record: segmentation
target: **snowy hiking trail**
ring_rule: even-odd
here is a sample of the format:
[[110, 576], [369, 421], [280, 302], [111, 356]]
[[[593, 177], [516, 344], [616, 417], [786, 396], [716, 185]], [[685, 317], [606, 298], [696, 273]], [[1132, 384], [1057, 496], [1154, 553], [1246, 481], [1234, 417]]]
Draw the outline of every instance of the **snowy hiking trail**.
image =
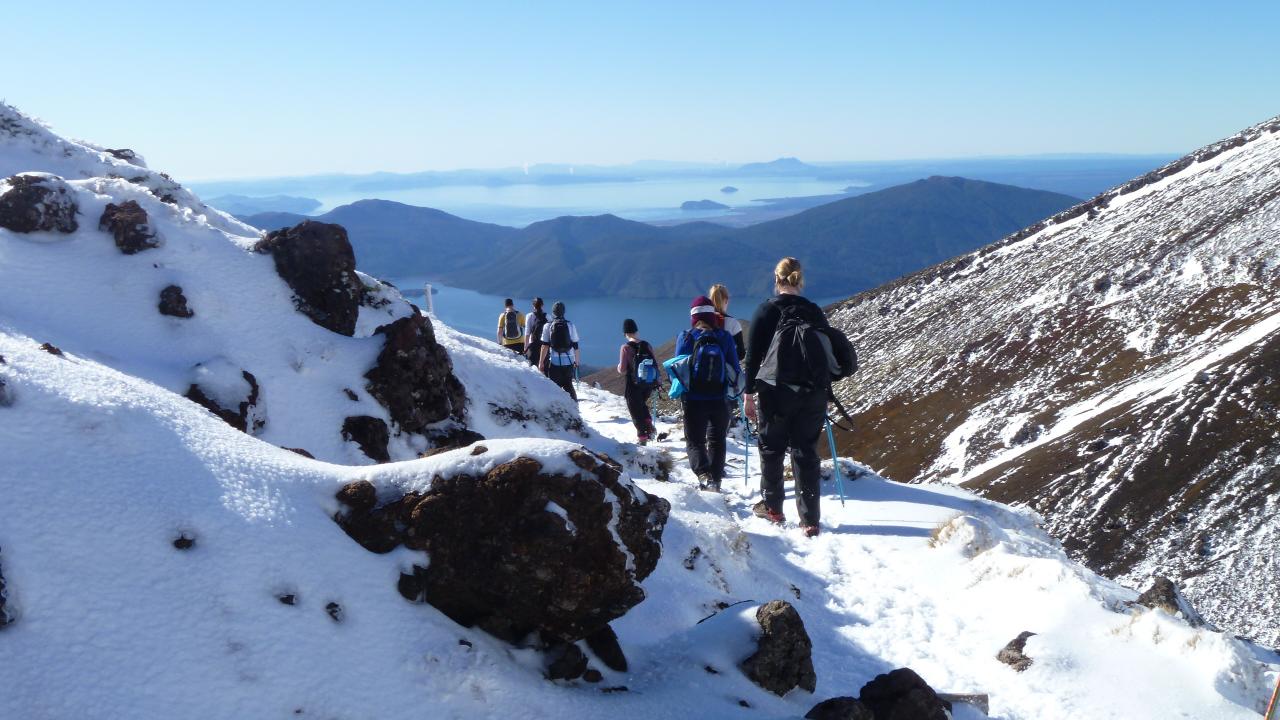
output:
[[[666, 497], [688, 525], [701, 530], [714, 547], [700, 547], [689, 571], [690, 540], [681, 526], [669, 525], [659, 570], [644, 584], [652, 599], [662, 593], [672, 565], [703, 576], [702, 603], [746, 603], [748, 608], [775, 598], [793, 602], [804, 619], [813, 643], [818, 686], [813, 696], [794, 690], [786, 700], [812, 702], [839, 695], [856, 695], [865, 680], [895, 667], [910, 666], [940, 692], [991, 694], [991, 718], [1256, 718], [1272, 677], [1229, 657], [1243, 645], [1158, 612], [1126, 607], [1138, 594], [1097, 576], [1068, 560], [1058, 544], [1037, 528], [1035, 518], [983, 500], [952, 486], [894, 484], [859, 466], [856, 481], [845, 477], [846, 503], [842, 508], [834, 479], [823, 480], [821, 535], [804, 539], [796, 523], [792, 483], [788, 482], [787, 523], [780, 527], [752, 515], [751, 506], [760, 497], [757, 448], [750, 448], [751, 481], [744, 488], [741, 435], [731, 430], [724, 493], [700, 492], [687, 463], [680, 423], [658, 417], [658, 431], [670, 433], [665, 441], [650, 442], [670, 452], [675, 463], [670, 482], [636, 479], [646, 491]], [[635, 438], [622, 398], [580, 386], [582, 415], [597, 432], [624, 443]], [[1036, 664], [1021, 674], [995, 660], [996, 652], [1025, 629], [1038, 633], [1026, 645]], [[625, 644], [631, 628], [644, 623], [648, 600], [614, 623]], [[1167, 662], [1199, 650], [1222, 662]], [[983, 717], [977, 710], [957, 704], [955, 718]], [[944, 523], [949, 529], [937, 543], [930, 536]]]

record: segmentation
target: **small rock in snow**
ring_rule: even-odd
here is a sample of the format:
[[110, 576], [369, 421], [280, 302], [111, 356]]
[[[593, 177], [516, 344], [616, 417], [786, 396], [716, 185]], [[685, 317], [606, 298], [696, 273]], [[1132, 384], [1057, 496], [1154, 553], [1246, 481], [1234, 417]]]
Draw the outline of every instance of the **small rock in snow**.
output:
[[378, 463], [385, 463], [390, 462], [388, 447], [390, 437], [387, 424], [382, 419], [370, 416], [353, 416], [345, 418], [341, 432], [344, 440], [356, 442], [364, 454]]
[[812, 644], [799, 614], [790, 603], [780, 600], [775, 600], [760, 606], [755, 615], [762, 631], [755, 653], [741, 663], [742, 670], [755, 684], [781, 697], [797, 686], [811, 693], [816, 689], [816, 676], [812, 661]]
[[609, 668], [617, 672], [625, 672], [628, 668], [627, 660], [615, 632], [608, 624], [604, 627], [589, 635], [585, 639], [590, 650]]
[[284, 594], [277, 596], [277, 600], [282, 604], [290, 606], [295, 606], [297, 601], [296, 594]]
[[176, 285], [170, 285], [161, 290], [158, 308], [160, 313], [164, 315], [181, 318], [190, 318], [194, 316], [194, 312], [188, 307], [186, 298], [181, 287]]
[[160, 243], [156, 232], [149, 223], [146, 211], [133, 199], [117, 205], [111, 202], [107, 205], [99, 221], [99, 229], [111, 233], [118, 248], [123, 254], [130, 255], [158, 247]]
[[40, 173], [28, 173], [13, 176], [7, 179], [8, 188], [0, 197], [0, 227], [18, 233], [29, 233], [39, 231], [54, 231], [64, 233], [74, 233], [78, 228], [76, 217], [78, 210], [71, 191], [62, 178]]
[[1137, 600], [1137, 604], [1153, 609], [1161, 610], [1176, 617], [1181, 616], [1195, 628], [1204, 625], [1203, 619], [1182, 594], [1175, 583], [1166, 577], [1156, 576], [1153, 580], [1151, 587], [1141, 594]]
[[828, 699], [817, 704], [803, 717], [807, 720], [875, 720], [875, 717], [869, 708], [856, 698], [844, 696]]
[[343, 622], [345, 615], [342, 606], [336, 602], [329, 602], [325, 607], [325, 611], [334, 622], [339, 623]]
[[291, 228], [270, 232], [253, 247], [255, 252], [272, 254], [278, 275], [293, 289], [296, 308], [318, 325], [339, 334], [354, 336], [359, 310], [359, 302], [363, 289], [356, 273], [355, 257], [345, 229], [339, 225], [307, 220]]
[[562, 643], [549, 649], [545, 655], [548, 662], [546, 669], [547, 678], [553, 680], [572, 680], [581, 677], [587, 668], [587, 657], [575, 643]]
[[49, 354], [60, 357], [64, 356], [63, 350], [47, 342], [40, 345], [40, 349]]
[[1025, 630], [999, 651], [996, 657], [999, 661], [1008, 665], [1018, 672], [1024, 671], [1033, 664], [1033, 659], [1024, 654], [1025, 646], [1028, 639], [1036, 634]]
[[949, 720], [951, 708], [950, 704], [938, 697], [937, 693], [916, 673], [908, 668], [899, 668], [888, 673], [879, 675], [861, 688], [859, 701], [869, 709], [876, 720], [904, 719], [919, 720]]
[[196, 541], [194, 536], [191, 536], [184, 532], [180, 534], [180, 536], [174, 539], [172, 543], [174, 548], [185, 551], [194, 547]]

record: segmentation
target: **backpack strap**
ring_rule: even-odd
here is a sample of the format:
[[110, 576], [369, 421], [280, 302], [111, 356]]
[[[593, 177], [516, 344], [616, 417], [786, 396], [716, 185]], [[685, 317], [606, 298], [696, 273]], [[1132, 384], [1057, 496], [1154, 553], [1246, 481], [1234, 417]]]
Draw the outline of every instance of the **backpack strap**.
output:
[[828, 400], [835, 405], [839, 413], [849, 425], [840, 425], [839, 421], [833, 418], [828, 414], [827, 419], [836, 427], [846, 432], [851, 433], [855, 432], [855, 423], [846, 409], [834, 393], [831, 387], [828, 387]]

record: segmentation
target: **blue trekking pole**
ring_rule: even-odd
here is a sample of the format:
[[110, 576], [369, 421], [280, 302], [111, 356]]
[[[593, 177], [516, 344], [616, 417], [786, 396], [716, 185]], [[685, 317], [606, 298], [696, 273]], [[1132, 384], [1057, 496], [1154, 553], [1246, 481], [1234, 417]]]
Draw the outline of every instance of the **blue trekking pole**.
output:
[[739, 396], [739, 401], [744, 427], [744, 488], [749, 489], [749, 447], [751, 436], [751, 431], [750, 422], [746, 415], [745, 408], [745, 400], [743, 396]]
[[832, 458], [833, 468], [836, 480], [841, 503], [843, 508], [845, 501], [845, 497], [842, 474], [840, 470], [833, 430], [829, 418], [826, 422], [826, 431], [829, 442], [830, 453]]

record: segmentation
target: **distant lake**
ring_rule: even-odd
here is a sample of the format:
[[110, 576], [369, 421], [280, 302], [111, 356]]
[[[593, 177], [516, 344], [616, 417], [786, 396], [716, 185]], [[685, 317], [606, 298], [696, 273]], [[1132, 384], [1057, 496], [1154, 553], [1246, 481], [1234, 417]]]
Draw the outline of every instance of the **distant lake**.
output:
[[[619, 347], [624, 340], [621, 330], [623, 319], [636, 319], [642, 337], [657, 346], [673, 338], [689, 325], [689, 304], [693, 297], [686, 299], [568, 298], [545, 297], [547, 314], [556, 300], [564, 300], [567, 308], [566, 317], [577, 326], [581, 339], [582, 363], [596, 368], [616, 366]], [[497, 319], [503, 308], [503, 297], [482, 294], [474, 291], [433, 284], [437, 292], [432, 298], [436, 317], [459, 331], [496, 342]], [[403, 294], [424, 309], [424, 280], [416, 278], [391, 279]], [[735, 298], [731, 300], [729, 311], [733, 315], [749, 319], [763, 298]], [[527, 313], [531, 308], [531, 298], [513, 298], [519, 310]], [[816, 299], [823, 306], [836, 299]]]
[[[598, 182], [565, 184], [488, 186], [462, 185], [399, 190], [369, 190], [328, 195], [311, 195], [324, 204], [317, 214], [363, 199], [373, 198], [438, 209], [467, 219], [519, 227], [538, 221], [565, 215], [595, 215], [609, 213], [637, 221], [680, 219], [708, 219], [728, 214], [731, 210], [682, 211], [679, 206], [685, 201], [709, 199], [736, 208], [759, 206], [760, 199], [838, 194], [857, 181], [820, 181], [811, 179], [713, 177], [709, 178], [649, 179], [626, 182]], [[739, 188], [734, 194], [720, 192], [725, 185]]]

